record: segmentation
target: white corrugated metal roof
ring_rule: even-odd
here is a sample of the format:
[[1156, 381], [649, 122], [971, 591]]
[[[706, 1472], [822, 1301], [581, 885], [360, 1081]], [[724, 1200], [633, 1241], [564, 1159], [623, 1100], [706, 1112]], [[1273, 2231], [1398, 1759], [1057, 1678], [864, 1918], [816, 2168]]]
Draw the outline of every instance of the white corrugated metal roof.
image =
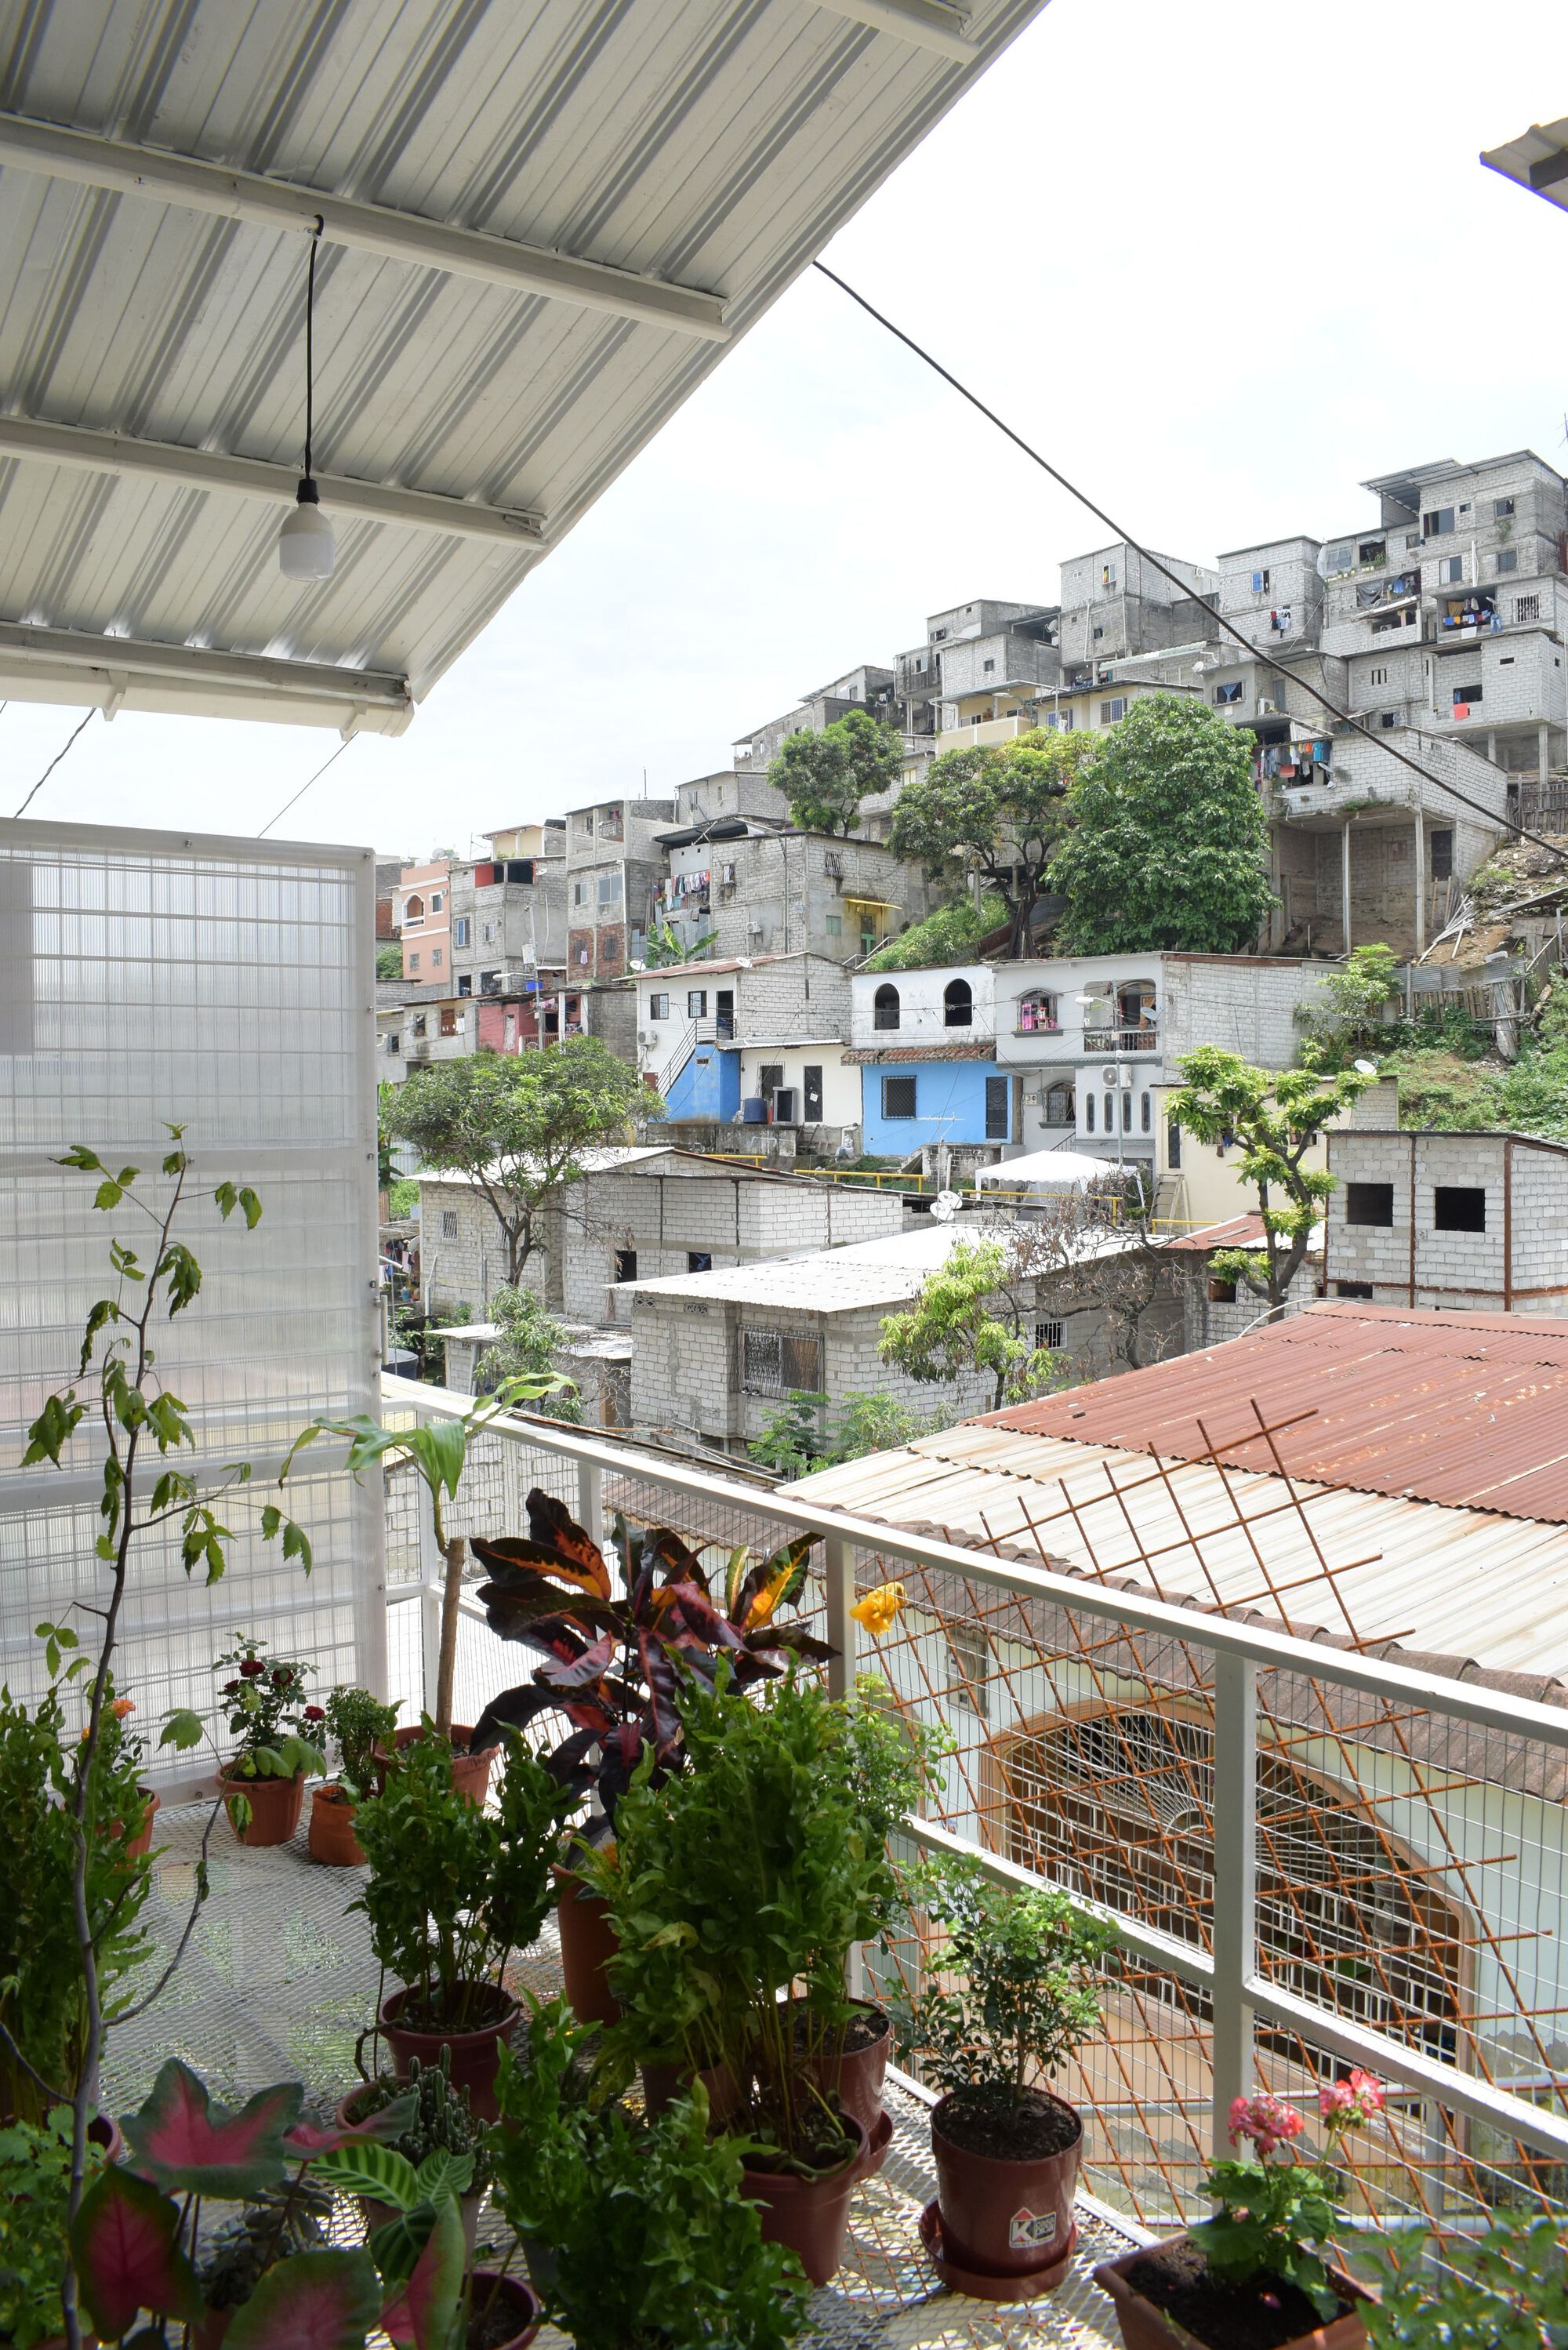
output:
[[[1085, 1572], [1126, 1579], [1170, 1601], [1188, 1599], [1284, 1617], [1294, 1631], [1399, 1644], [1492, 1669], [1568, 1676], [1568, 1528], [1501, 1514], [1169, 1459], [976, 1421], [807, 1477], [784, 1491], [906, 1529], [934, 1528], [952, 1541]], [[1271, 1596], [1259, 1558], [1265, 1559], [1278, 1598]], [[1292, 1486], [1303, 1503], [1300, 1513], [1289, 1503]]]
[[[428, 688], [641, 446], [1044, 0], [0, 0], [0, 695], [399, 730]], [[316, 471], [338, 538], [336, 577], [325, 583], [286, 582], [275, 549], [302, 456], [304, 293], [309, 230], [318, 213]]]
[[961, 1235], [956, 1224], [930, 1223], [867, 1242], [806, 1253], [792, 1258], [771, 1258], [697, 1274], [668, 1276], [619, 1286], [640, 1296], [666, 1296], [805, 1309], [828, 1315], [874, 1305], [898, 1304], [915, 1295], [929, 1273], [943, 1263]]

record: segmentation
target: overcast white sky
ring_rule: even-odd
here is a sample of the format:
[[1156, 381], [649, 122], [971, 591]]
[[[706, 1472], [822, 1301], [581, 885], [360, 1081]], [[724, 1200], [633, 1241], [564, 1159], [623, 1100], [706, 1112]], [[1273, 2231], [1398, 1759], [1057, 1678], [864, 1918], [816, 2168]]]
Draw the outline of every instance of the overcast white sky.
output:
[[[1561, 0], [1055, 0], [825, 255], [1147, 542], [1193, 559], [1294, 529], [1326, 536], [1376, 518], [1359, 481], [1403, 463], [1532, 448], [1565, 471], [1567, 217], [1479, 166], [1477, 152], [1568, 110]], [[837, 672], [920, 641], [927, 613], [979, 595], [1054, 600], [1059, 561], [1108, 536], [825, 280], [808, 271], [441, 681], [401, 740], [356, 740], [278, 833], [415, 854], [649, 781], [652, 792], [728, 764], [730, 744]], [[92, 723], [30, 811], [40, 816], [248, 832], [258, 828], [335, 747], [327, 732], [124, 715]], [[0, 715], [0, 780], [12, 807], [77, 723], [69, 710], [13, 704]]]

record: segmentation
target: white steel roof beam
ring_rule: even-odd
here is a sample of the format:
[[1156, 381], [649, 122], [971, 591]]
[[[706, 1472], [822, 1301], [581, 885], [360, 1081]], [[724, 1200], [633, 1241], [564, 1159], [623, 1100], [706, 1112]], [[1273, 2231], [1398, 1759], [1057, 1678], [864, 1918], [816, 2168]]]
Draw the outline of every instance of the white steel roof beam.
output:
[[524, 294], [558, 300], [716, 342], [729, 340], [721, 296], [499, 237], [162, 151], [119, 141], [11, 114], [0, 114], [0, 164], [286, 232], [309, 232], [319, 216], [327, 241]]
[[975, 64], [981, 54], [978, 45], [964, 36], [965, 16], [958, 8], [944, 5], [944, 0], [813, 0], [813, 4], [841, 16], [889, 34], [915, 47], [964, 64]]
[[[24, 418], [0, 417], [0, 455], [94, 472], [152, 479], [292, 504], [299, 470], [267, 462]], [[543, 522], [535, 514], [483, 506], [439, 494], [387, 486], [354, 478], [320, 473], [316, 476], [323, 505], [337, 515], [406, 527], [515, 545], [543, 543]]]
[[[249, 655], [0, 621], [0, 694], [17, 700], [67, 701], [97, 705], [112, 716], [119, 707], [174, 708], [189, 713], [285, 718], [300, 723], [337, 726], [343, 731], [402, 732], [413, 711], [406, 678], [265, 655]], [[140, 686], [158, 689], [152, 700], [139, 693]]]

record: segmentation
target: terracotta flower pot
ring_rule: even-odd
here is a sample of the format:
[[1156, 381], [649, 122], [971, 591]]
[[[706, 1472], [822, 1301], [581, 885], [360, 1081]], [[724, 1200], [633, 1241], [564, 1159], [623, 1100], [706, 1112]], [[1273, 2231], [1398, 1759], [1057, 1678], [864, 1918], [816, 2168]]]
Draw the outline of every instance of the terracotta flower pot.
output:
[[151, 1849], [155, 1819], [161, 1804], [161, 1798], [155, 1791], [140, 1786], [137, 1792], [144, 1799], [145, 1806], [140, 1825], [134, 1833], [126, 1837], [125, 1850], [128, 1857], [140, 1857]]
[[[484, 2194], [482, 2190], [459, 2198], [459, 2209], [470, 2265], [476, 2247], [478, 2221]], [[399, 2216], [398, 2207], [359, 2196], [358, 2201], [365, 2224], [367, 2238]]]
[[500, 2045], [515, 2026], [519, 2013], [518, 2004], [504, 1992], [491, 1991], [494, 2019], [477, 2028], [460, 2031], [417, 2029], [403, 2024], [398, 2020], [414, 1993], [404, 1988], [389, 1996], [379, 2012], [379, 2028], [398, 2078], [408, 2078], [410, 2062], [416, 2056], [423, 2066], [439, 2067], [442, 2047], [450, 2048], [450, 2080], [454, 2088], [468, 2088], [472, 2112], [481, 2119], [493, 2122], [497, 2116], [494, 2085], [499, 2069]]
[[843, 2118], [846, 2133], [855, 2139], [855, 2150], [836, 2171], [811, 2178], [745, 2168], [742, 2174], [742, 2197], [758, 2205], [762, 2237], [794, 2251], [810, 2282], [818, 2287], [828, 2282], [843, 2262], [850, 2200], [867, 2152], [867, 2134], [857, 2116], [846, 2114]]
[[[667, 2110], [692, 2078], [686, 2069], [674, 2064], [645, 2064], [640, 2067], [646, 2113], [653, 2119]], [[699, 2075], [708, 2095], [711, 2127], [722, 2127], [735, 2113], [741, 2102], [735, 2079], [728, 2064], [704, 2069]]]
[[110, 2116], [99, 2113], [88, 2126], [88, 2139], [103, 2148], [108, 2162], [117, 2164], [124, 2159], [126, 2150], [125, 2142], [118, 2122]]
[[891, 2020], [874, 2002], [857, 2001], [853, 2003], [857, 2014], [866, 2018], [877, 2028], [877, 2036], [867, 2044], [836, 2055], [830, 2053], [809, 2061], [806, 2068], [812, 2080], [826, 2096], [836, 2096], [843, 2111], [855, 2116], [863, 2125], [869, 2141], [859, 2176], [868, 2176], [881, 2168], [892, 2134], [891, 2123], [884, 2109], [883, 2085], [892, 2041]]
[[313, 1793], [307, 1835], [308, 1850], [313, 1860], [329, 1866], [363, 1866], [366, 1858], [355, 1835], [355, 1804], [337, 1782], [317, 1787]]
[[557, 1887], [557, 1914], [564, 1991], [574, 2015], [581, 2022], [612, 2023], [618, 2020], [621, 2011], [608, 1985], [606, 1968], [619, 1948], [606, 1901], [589, 1890], [574, 1872], [557, 1866], [551, 1870]]
[[[1142, 2260], [1187, 2243], [1185, 2232], [1155, 2246], [1138, 2248], [1094, 2270], [1094, 2281], [1112, 2297], [1126, 2350], [1189, 2350], [1199, 2338], [1184, 2324], [1179, 2324], [1130, 2283], [1127, 2273]], [[1354, 2309], [1277, 2345], [1277, 2350], [1363, 2350], [1366, 2338], [1364, 2317]], [[1376, 2296], [1342, 2272], [1330, 2268], [1328, 2277], [1344, 2300], [1366, 2302]]]
[[[454, 1751], [452, 1769], [454, 1790], [482, 1806], [487, 1799], [493, 1765], [499, 1750], [499, 1743], [490, 1745], [475, 1755], [466, 1751], [472, 1735], [472, 1725], [452, 1723], [450, 1735]], [[410, 1725], [395, 1731], [394, 1745], [400, 1752], [419, 1742], [424, 1735], [422, 1725]]]
[[1026, 2278], [1056, 2264], [1068, 2243], [1073, 2227], [1073, 2205], [1083, 2146], [1083, 2121], [1071, 2106], [1042, 2091], [1034, 2092], [1071, 2125], [1070, 2141], [1058, 2151], [1015, 2159], [974, 2150], [948, 2135], [945, 2125], [955, 2120], [955, 2105], [963, 2093], [949, 2093], [931, 2112], [931, 2137], [944, 2253], [955, 2267], [985, 2276]]
[[[525, 2350], [539, 2330], [544, 2313], [542, 2301], [527, 2281], [480, 2269], [472, 2275], [469, 2327], [469, 2350]], [[497, 2341], [493, 2312], [504, 2308], [514, 2322], [512, 2332]]]
[[226, 1804], [234, 1796], [242, 1794], [249, 1801], [251, 1816], [244, 1830], [236, 1825], [232, 1804], [229, 1812], [230, 1823], [240, 1841], [248, 1847], [274, 1846], [289, 1841], [296, 1832], [303, 1807], [305, 1783], [302, 1772], [290, 1779], [223, 1776], [223, 1789]]

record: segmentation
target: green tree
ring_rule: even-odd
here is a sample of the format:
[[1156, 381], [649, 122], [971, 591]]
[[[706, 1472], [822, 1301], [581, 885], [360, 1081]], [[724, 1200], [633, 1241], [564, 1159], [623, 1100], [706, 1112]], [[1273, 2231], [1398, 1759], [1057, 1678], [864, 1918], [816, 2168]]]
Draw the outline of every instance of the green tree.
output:
[[998, 894], [987, 893], [978, 909], [968, 896], [956, 899], [876, 950], [859, 967], [865, 972], [882, 972], [933, 968], [979, 960], [980, 941], [1010, 919], [1010, 909]]
[[545, 1212], [583, 1172], [586, 1153], [628, 1139], [633, 1116], [659, 1114], [660, 1099], [597, 1039], [585, 1035], [520, 1056], [488, 1053], [432, 1066], [402, 1089], [388, 1115], [390, 1130], [413, 1143], [425, 1168], [469, 1176], [489, 1203], [506, 1239], [508, 1284], [515, 1286], [529, 1258], [543, 1243]]
[[394, 982], [403, 978], [403, 956], [400, 943], [379, 943], [376, 950], [376, 976], [379, 981]]
[[1356, 1052], [1386, 1043], [1385, 1010], [1397, 991], [1397, 958], [1385, 943], [1355, 947], [1342, 966], [1325, 971], [1323, 983], [1328, 1004], [1299, 1006], [1295, 1018], [1317, 1050], [1317, 1066], [1326, 1066], [1353, 1057]]
[[1072, 786], [1085, 768], [1095, 748], [1087, 736], [1033, 729], [999, 747], [982, 746], [945, 754], [919, 778], [907, 785], [895, 809], [889, 844], [898, 857], [920, 864], [932, 879], [949, 876], [955, 858], [1001, 898], [1012, 926], [1012, 952], [1021, 954], [1029, 951], [1034, 906], [1063, 838]]
[[703, 934], [690, 947], [685, 946], [669, 920], [658, 920], [651, 924], [646, 935], [643, 962], [646, 969], [665, 968], [704, 958], [717, 941], [718, 931]]
[[1303, 1162], [1326, 1127], [1345, 1113], [1375, 1079], [1353, 1068], [1327, 1075], [1307, 1067], [1274, 1073], [1251, 1066], [1234, 1053], [1206, 1045], [1179, 1060], [1184, 1087], [1170, 1101], [1168, 1115], [1179, 1127], [1206, 1144], [1232, 1139], [1241, 1147], [1240, 1174], [1254, 1189], [1265, 1232], [1262, 1255], [1239, 1249], [1217, 1251], [1211, 1261], [1215, 1274], [1269, 1301], [1271, 1321], [1280, 1318], [1291, 1284], [1304, 1261], [1310, 1240], [1338, 1179]]
[[[556, 1372], [558, 1357], [567, 1339], [567, 1330], [547, 1309], [539, 1296], [529, 1289], [504, 1284], [491, 1296], [487, 1309], [490, 1319], [502, 1329], [503, 1336], [484, 1351], [477, 1365], [476, 1384], [485, 1393], [510, 1381]], [[580, 1424], [583, 1411], [575, 1388], [568, 1387], [551, 1395], [549, 1417]]]
[[863, 799], [893, 789], [901, 774], [905, 747], [900, 731], [856, 707], [820, 731], [801, 730], [786, 738], [769, 769], [769, 781], [785, 795], [792, 819], [804, 830], [849, 836]]
[[1032, 1284], [1019, 1279], [1005, 1245], [989, 1237], [976, 1243], [958, 1242], [945, 1263], [927, 1276], [910, 1310], [883, 1318], [879, 1345], [880, 1357], [919, 1381], [953, 1381], [971, 1371], [994, 1379], [993, 1409], [1044, 1392], [1058, 1381], [1059, 1361], [1048, 1349], [1035, 1347], [1028, 1327]]
[[1071, 824], [1051, 867], [1050, 881], [1067, 899], [1064, 933], [1075, 952], [1235, 951], [1251, 944], [1273, 900], [1266, 877], [1267, 823], [1251, 772], [1251, 737], [1185, 694], [1159, 693], [1136, 702], [1075, 783], [1069, 806]]
[[940, 1413], [924, 1419], [900, 1399], [875, 1391], [849, 1391], [833, 1422], [825, 1422], [824, 1414], [829, 1399], [826, 1393], [797, 1389], [777, 1409], [764, 1417], [761, 1434], [748, 1444], [750, 1458], [785, 1479], [803, 1477], [815, 1470], [851, 1461], [871, 1452], [908, 1445], [944, 1424]]

